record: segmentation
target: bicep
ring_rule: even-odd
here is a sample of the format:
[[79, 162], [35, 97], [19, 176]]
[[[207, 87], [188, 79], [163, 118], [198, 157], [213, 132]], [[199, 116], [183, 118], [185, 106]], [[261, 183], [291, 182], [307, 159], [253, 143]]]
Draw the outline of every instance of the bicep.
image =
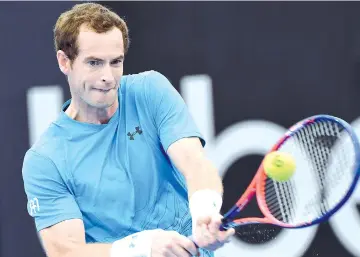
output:
[[199, 138], [195, 137], [191, 137], [187, 138], [183, 138], [175, 142], [169, 146], [167, 153], [174, 164], [185, 177], [190, 177], [193, 171], [200, 167], [206, 159], [203, 147]]
[[56, 257], [65, 256], [79, 245], [86, 244], [85, 237], [85, 231], [83, 221], [80, 219], [72, 219], [63, 221], [52, 226], [41, 230], [39, 234], [46, 252], [47, 256], [52, 257]]

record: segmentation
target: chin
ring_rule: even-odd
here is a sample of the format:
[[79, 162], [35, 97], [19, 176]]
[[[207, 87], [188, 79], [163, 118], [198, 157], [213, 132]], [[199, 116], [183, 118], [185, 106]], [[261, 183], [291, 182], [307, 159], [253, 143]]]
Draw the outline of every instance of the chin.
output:
[[95, 103], [93, 104], [89, 104], [94, 108], [101, 109], [105, 109], [110, 107], [111, 105], [112, 104], [102, 103]]
[[115, 104], [115, 100], [117, 99], [114, 99], [110, 101], [94, 101], [92, 105], [91, 103], [92, 106], [96, 108], [100, 108], [103, 109], [108, 108], [114, 105]]

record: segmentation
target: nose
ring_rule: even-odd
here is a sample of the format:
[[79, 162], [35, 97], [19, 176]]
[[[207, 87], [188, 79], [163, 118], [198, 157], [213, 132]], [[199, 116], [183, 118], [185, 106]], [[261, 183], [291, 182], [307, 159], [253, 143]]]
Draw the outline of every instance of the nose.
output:
[[112, 68], [108, 65], [107, 65], [103, 68], [102, 77], [101, 75], [101, 80], [105, 83], [110, 83], [114, 81], [114, 77], [113, 75]]

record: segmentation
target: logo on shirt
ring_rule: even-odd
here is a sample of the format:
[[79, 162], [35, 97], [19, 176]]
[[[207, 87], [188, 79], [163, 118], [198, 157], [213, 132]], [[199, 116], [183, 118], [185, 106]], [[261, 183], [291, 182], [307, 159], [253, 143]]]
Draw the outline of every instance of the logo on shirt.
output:
[[131, 241], [129, 245], [129, 248], [134, 248], [135, 246], [135, 240], [137, 239], [138, 235], [134, 235], [131, 237]]
[[29, 207], [30, 215], [33, 215], [40, 211], [40, 209], [39, 202], [37, 198], [32, 198], [34, 199], [29, 200]]
[[128, 132], [127, 134], [130, 140], [134, 140], [134, 136], [137, 134], [141, 135], [143, 132], [139, 126], [137, 127], [135, 127], [135, 129], [136, 131], [132, 133]]

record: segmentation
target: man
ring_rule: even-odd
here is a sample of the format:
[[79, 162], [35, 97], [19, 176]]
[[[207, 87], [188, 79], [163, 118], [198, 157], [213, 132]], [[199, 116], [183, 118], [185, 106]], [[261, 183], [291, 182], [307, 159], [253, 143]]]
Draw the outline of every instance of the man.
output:
[[89, 257], [185, 257], [194, 255], [213, 256], [213, 251], [223, 246], [234, 233], [233, 229], [226, 231], [219, 231], [221, 217], [219, 213], [222, 202], [222, 184], [215, 168], [206, 158], [203, 149], [205, 142], [195, 125], [181, 97], [166, 78], [158, 72], [150, 71], [132, 75], [123, 76], [123, 61], [129, 46], [128, 28], [125, 22], [117, 15], [101, 5], [93, 3], [78, 4], [60, 16], [54, 28], [54, 38], [59, 68], [66, 76], [70, 87], [71, 99], [65, 103], [59, 116], [25, 155], [23, 166], [24, 187], [28, 198], [28, 212], [33, 216], [43, 244], [48, 256]]

